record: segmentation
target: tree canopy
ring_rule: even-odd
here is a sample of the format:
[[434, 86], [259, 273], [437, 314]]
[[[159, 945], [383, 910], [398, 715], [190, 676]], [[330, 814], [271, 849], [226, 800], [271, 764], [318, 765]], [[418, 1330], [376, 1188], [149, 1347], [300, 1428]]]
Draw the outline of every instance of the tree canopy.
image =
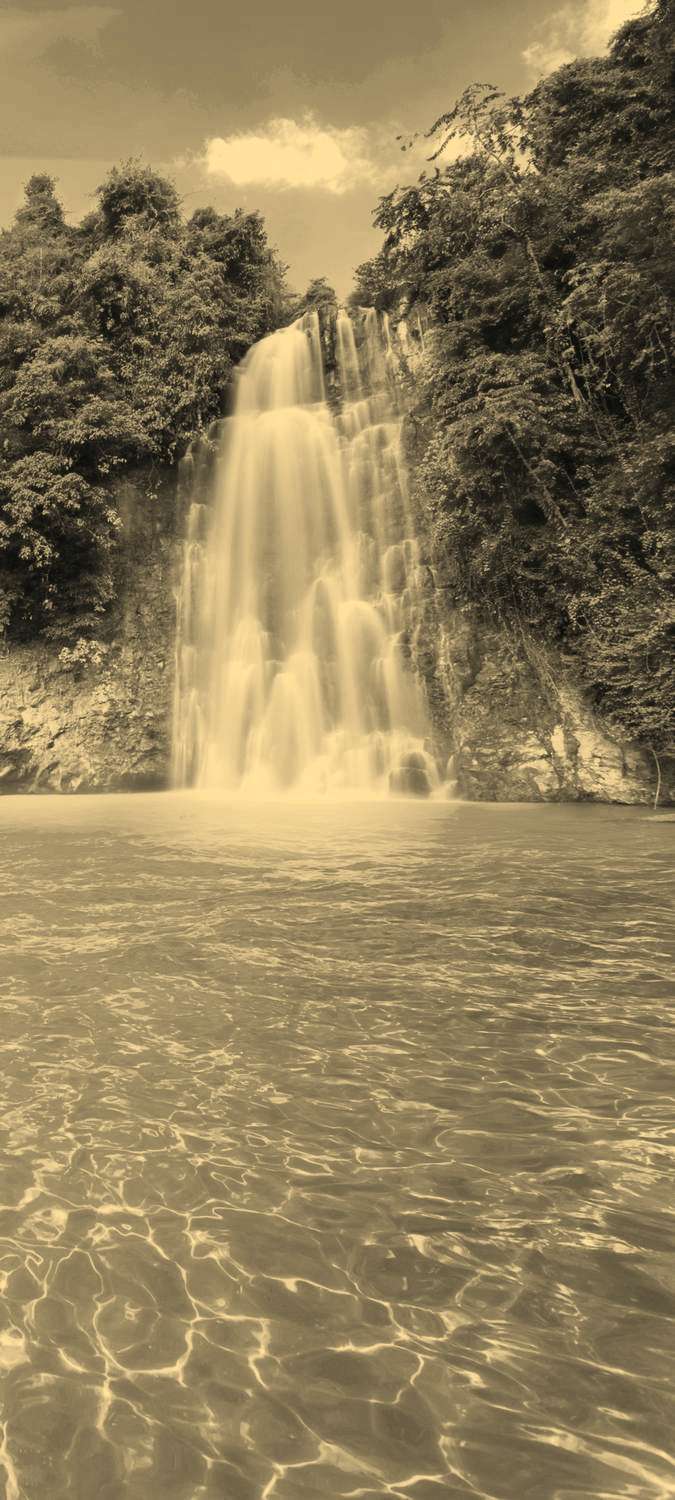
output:
[[[672, 403], [672, 123], [673, 25], [671, 0], [660, 0], [652, 12], [624, 25], [605, 58], [575, 61], [542, 81], [526, 99], [507, 99], [488, 86], [474, 86], [428, 130], [430, 165], [419, 181], [382, 197], [376, 215], [384, 243], [376, 258], [358, 269], [354, 301], [404, 312], [421, 305], [431, 322], [430, 353], [415, 383], [409, 432], [433, 568], [448, 601], [533, 631], [557, 645], [611, 723], [658, 751], [671, 744], [675, 696], [672, 598], [674, 521], [669, 413]], [[462, 148], [460, 159], [446, 160], [451, 140]]]
[[126, 467], [165, 465], [179, 456], [192, 436], [221, 412], [232, 368], [254, 342], [284, 319], [285, 311], [284, 268], [270, 247], [260, 215], [238, 211], [231, 216], [200, 208], [186, 222], [174, 184], [147, 166], [133, 160], [113, 169], [97, 192], [97, 206], [77, 228], [67, 225], [50, 176], [31, 177], [13, 226], [0, 235], [0, 627], [26, 637], [42, 631], [66, 639], [95, 627], [114, 595], [113, 558], [119, 526], [111, 479]]

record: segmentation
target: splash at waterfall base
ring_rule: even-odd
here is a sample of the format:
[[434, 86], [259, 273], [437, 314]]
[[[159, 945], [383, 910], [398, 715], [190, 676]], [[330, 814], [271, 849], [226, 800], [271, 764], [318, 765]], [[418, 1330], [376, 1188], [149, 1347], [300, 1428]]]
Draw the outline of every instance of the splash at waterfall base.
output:
[[341, 309], [332, 322], [332, 358], [326, 359], [324, 331], [316, 309], [255, 345], [240, 368], [232, 416], [219, 425], [213, 473], [198, 453], [187, 523], [178, 603], [173, 748], [173, 784], [227, 790], [250, 796], [284, 794], [429, 795], [442, 790], [424, 688], [412, 665], [424, 582], [402, 455], [398, 370], [403, 354], [384, 317], [369, 309], [353, 319]]

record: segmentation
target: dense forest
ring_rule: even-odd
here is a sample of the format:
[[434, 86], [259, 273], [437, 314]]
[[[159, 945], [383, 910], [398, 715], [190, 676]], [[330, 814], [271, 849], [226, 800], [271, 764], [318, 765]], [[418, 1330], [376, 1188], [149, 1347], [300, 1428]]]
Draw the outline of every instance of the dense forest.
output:
[[[670, 439], [673, 176], [672, 172], [673, 0], [658, 0], [653, 11], [623, 26], [605, 58], [580, 60], [560, 68], [520, 100], [476, 84], [427, 131], [429, 170], [381, 199], [374, 219], [384, 235], [381, 252], [358, 270], [352, 301], [403, 315], [420, 310], [427, 329], [426, 356], [411, 381], [406, 432], [429, 568], [439, 599], [536, 642], [550, 642], [609, 722], [659, 755], [668, 747], [675, 704], [672, 591], [674, 522]], [[41, 635], [57, 647], [96, 638], [114, 600], [120, 524], [114, 479], [127, 468], [151, 472], [175, 461], [195, 434], [221, 412], [233, 367], [254, 341], [307, 305], [334, 295], [321, 279], [294, 302], [258, 214], [200, 209], [185, 221], [175, 187], [151, 169], [135, 161], [113, 170], [98, 191], [96, 208], [76, 228], [67, 224], [50, 177], [33, 177], [13, 226], [0, 235], [0, 631], [13, 641]]]
[[12, 227], [0, 236], [0, 630], [16, 640], [41, 634], [54, 642], [85, 641], [97, 632], [115, 596], [114, 560], [120, 524], [113, 480], [124, 468], [143, 466], [147, 473], [180, 457], [192, 436], [221, 412], [232, 369], [252, 344], [279, 322], [285, 302], [284, 268], [268, 244], [261, 218], [255, 213], [226, 216], [201, 208], [186, 223], [174, 185], [142, 164], [132, 162], [113, 170], [97, 192], [97, 208], [76, 228], [66, 224], [52, 178], [33, 176]]
[[353, 301], [401, 313], [420, 308], [430, 324], [428, 356], [413, 385], [408, 441], [435, 580], [449, 606], [465, 607], [528, 638], [554, 642], [608, 720], [658, 753], [669, 747], [675, 720], [672, 447], [668, 426], [673, 394], [671, 352], [673, 182], [672, 151], [673, 16], [671, 0], [660, 0], [654, 11], [623, 26], [606, 58], [575, 61], [546, 78], [524, 99], [506, 99], [490, 87], [474, 86], [428, 131], [429, 169], [418, 182], [381, 198], [375, 221], [385, 234], [381, 253], [359, 269]]

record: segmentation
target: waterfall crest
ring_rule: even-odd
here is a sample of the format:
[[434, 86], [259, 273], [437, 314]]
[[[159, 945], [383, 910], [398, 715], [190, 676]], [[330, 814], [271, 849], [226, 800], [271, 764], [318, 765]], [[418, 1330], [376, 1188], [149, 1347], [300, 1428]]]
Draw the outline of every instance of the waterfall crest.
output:
[[259, 796], [290, 789], [301, 792], [428, 793], [438, 785], [422, 688], [406, 660], [406, 642], [414, 630], [421, 579], [400, 443], [395, 352], [387, 321], [371, 309], [353, 318], [340, 309], [334, 324], [334, 381], [341, 400], [328, 402], [322, 330], [316, 310], [262, 340], [250, 351], [238, 371], [233, 415], [219, 424], [215, 477], [210, 487], [197, 467], [187, 519], [178, 602], [172, 774], [176, 785], [236, 789]]

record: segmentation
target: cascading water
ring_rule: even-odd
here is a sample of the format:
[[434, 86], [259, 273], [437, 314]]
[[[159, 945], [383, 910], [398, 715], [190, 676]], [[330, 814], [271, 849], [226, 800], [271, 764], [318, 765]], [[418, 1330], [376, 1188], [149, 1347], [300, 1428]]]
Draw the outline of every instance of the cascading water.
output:
[[264, 339], [250, 351], [239, 370], [233, 415], [221, 424], [212, 505], [197, 474], [188, 517], [178, 604], [174, 722], [174, 784], [236, 789], [259, 796], [290, 789], [301, 792], [429, 792], [438, 786], [422, 689], [404, 656], [403, 641], [414, 630], [420, 585], [418, 551], [410, 516], [396, 407], [396, 358], [387, 321], [369, 309], [355, 322], [342, 310], [333, 324], [339, 409], [327, 403], [321, 326], [316, 311]]

